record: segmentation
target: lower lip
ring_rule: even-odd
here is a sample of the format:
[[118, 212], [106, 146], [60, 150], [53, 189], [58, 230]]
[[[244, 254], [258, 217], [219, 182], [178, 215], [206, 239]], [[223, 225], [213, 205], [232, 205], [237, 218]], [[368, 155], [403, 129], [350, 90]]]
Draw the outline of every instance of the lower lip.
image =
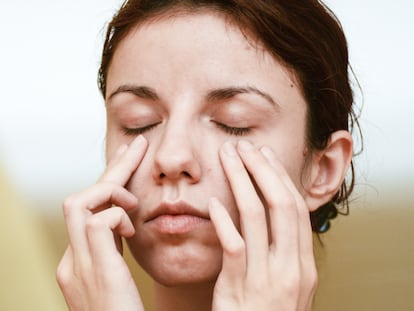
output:
[[159, 233], [164, 234], [168, 234], [173, 235], [189, 233], [190, 232], [209, 222], [209, 220], [207, 219], [192, 215], [184, 214], [178, 215], [161, 215], [157, 217], [150, 221], [150, 225], [154, 227]]

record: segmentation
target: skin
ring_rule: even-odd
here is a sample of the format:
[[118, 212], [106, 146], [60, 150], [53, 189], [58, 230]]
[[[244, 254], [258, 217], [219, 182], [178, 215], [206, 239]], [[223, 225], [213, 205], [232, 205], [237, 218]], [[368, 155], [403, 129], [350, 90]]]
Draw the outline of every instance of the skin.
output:
[[[131, 276], [121, 256], [121, 236], [126, 237], [129, 246], [137, 261], [154, 279], [156, 310], [275, 310], [309, 310], [317, 281], [313, 252], [309, 212], [329, 200], [339, 187], [350, 161], [353, 143], [347, 132], [334, 133], [326, 150], [309, 155], [305, 139], [306, 103], [293, 73], [259, 46], [253, 45], [240, 31], [215, 13], [203, 12], [159, 19], [142, 24], [122, 40], [116, 51], [108, 72], [106, 101], [107, 113], [107, 168], [96, 185], [70, 197], [63, 203], [70, 244], [58, 268], [58, 280], [71, 310], [143, 310], [142, 305]], [[185, 224], [177, 220], [150, 221], [152, 213], [162, 204], [180, 204], [184, 202], [194, 208], [202, 217], [196, 217], [196, 225], [191, 225], [193, 218], [185, 218]]]

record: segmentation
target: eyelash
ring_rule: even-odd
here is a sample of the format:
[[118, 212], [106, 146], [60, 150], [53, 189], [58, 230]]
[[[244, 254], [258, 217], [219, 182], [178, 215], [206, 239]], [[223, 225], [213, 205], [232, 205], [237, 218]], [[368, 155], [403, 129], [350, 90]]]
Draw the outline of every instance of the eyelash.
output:
[[[246, 135], [250, 133], [252, 129], [247, 127], [231, 127], [224, 124], [218, 122], [214, 122], [216, 125], [218, 127], [228, 134], [231, 135], [238, 136], [242, 136]], [[150, 125], [138, 128], [123, 128], [124, 134], [128, 136], [136, 136], [144, 133], [145, 132], [149, 131], [158, 125], [160, 123], [156, 123]]]
[[242, 136], [246, 135], [250, 133], [252, 129], [248, 127], [231, 127], [221, 123], [217, 122], [215, 122], [216, 126], [217, 126], [225, 132], [230, 135], [238, 136]]
[[136, 128], [128, 128], [124, 127], [123, 130], [125, 135], [128, 136], [137, 136], [152, 129], [158, 125], [160, 123], [155, 123], [147, 126]]

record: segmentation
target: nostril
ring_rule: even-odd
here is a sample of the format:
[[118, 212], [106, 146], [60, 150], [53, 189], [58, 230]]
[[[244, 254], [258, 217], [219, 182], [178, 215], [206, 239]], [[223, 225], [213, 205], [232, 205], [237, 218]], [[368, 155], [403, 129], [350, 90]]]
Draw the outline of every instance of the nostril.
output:
[[174, 177], [173, 174], [160, 173], [159, 176], [160, 179], [164, 179], [165, 178], [168, 176], [171, 178], [175, 178], [179, 176], [179, 175], [183, 177], [190, 178], [192, 178], [192, 175], [186, 171], [182, 171], [184, 172], [181, 172], [181, 174], [179, 174]]
[[186, 180], [186, 182], [195, 183], [200, 179], [201, 170], [198, 159], [189, 148], [184, 146], [183, 148], [179, 148], [180, 152], [176, 152], [171, 155], [170, 148], [162, 150], [158, 150], [154, 160], [152, 174], [153, 178], [159, 183], [170, 181], [177, 181], [181, 179]]

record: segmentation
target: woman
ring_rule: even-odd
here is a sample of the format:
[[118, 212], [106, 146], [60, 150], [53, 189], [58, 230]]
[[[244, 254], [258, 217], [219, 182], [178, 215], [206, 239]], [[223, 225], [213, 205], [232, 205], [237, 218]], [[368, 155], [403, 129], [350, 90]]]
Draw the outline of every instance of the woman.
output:
[[317, 280], [312, 244], [312, 228], [315, 232], [326, 230], [330, 214], [336, 211], [335, 203], [346, 202], [350, 189], [343, 181], [352, 159], [352, 140], [348, 127], [352, 117], [352, 93], [348, 79], [348, 59], [346, 41], [340, 26], [331, 13], [318, 1], [307, 0], [285, 1], [149, 1], [127, 0], [109, 25], [99, 75], [99, 85], [105, 100], [107, 113], [107, 168], [96, 185], [66, 199], [63, 206], [69, 238], [69, 245], [57, 271], [58, 281], [71, 310], [144, 310], [139, 295], [122, 255], [122, 237], [126, 238], [129, 247], [136, 260], [154, 280], [155, 309], [163, 310], [310, 310]]

